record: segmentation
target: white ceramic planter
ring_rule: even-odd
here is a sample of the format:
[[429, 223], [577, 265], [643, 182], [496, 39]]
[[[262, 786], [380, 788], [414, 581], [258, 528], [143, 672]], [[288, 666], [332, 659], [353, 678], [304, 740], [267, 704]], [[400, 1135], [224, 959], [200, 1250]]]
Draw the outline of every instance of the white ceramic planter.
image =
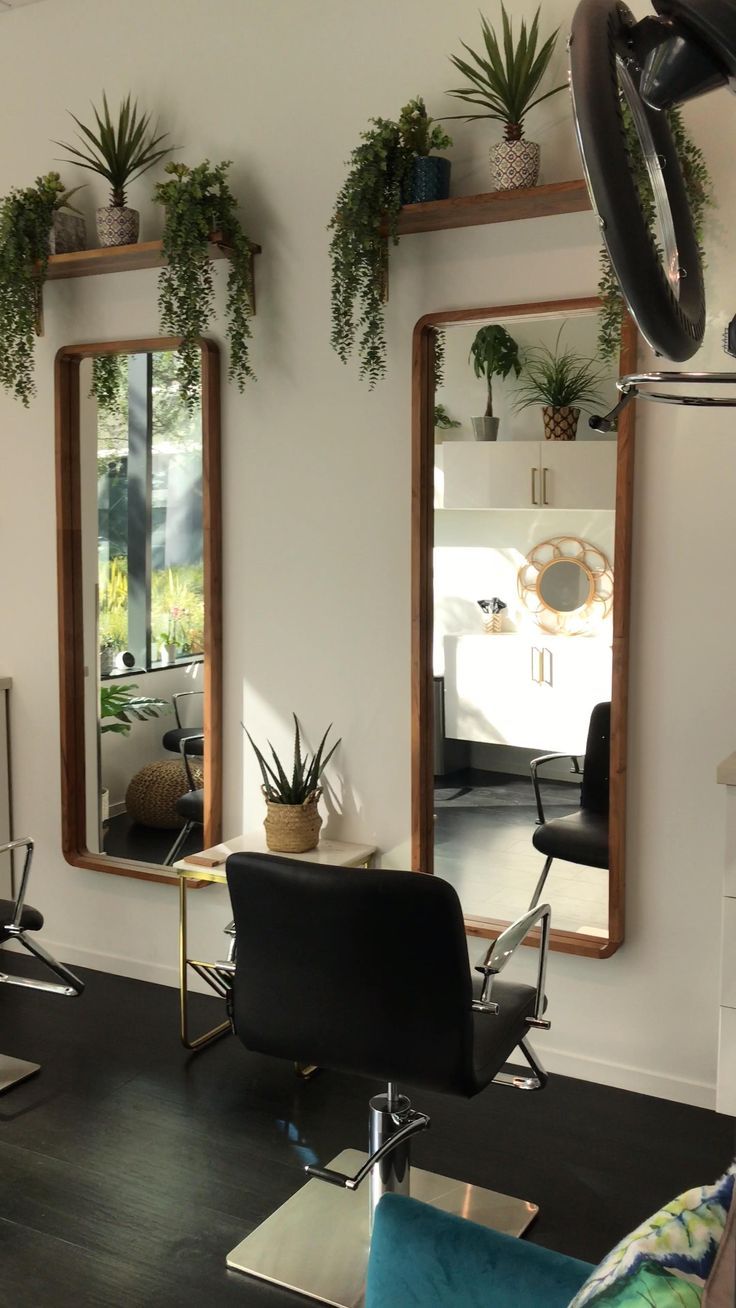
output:
[[498, 436], [499, 422], [499, 418], [485, 416], [471, 417], [475, 439], [479, 441], [496, 441]]

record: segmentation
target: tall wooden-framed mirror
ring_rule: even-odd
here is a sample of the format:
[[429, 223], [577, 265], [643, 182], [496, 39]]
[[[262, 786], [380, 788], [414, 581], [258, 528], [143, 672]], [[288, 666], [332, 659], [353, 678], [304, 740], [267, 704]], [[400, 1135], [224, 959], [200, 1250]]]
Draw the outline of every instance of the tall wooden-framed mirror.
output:
[[176, 337], [71, 345], [58, 351], [55, 369], [57, 525], [59, 621], [62, 843], [65, 859], [75, 866], [145, 879], [170, 881], [166, 868], [177, 858], [209, 846], [221, 839], [221, 511], [219, 350], [213, 342], [202, 340], [200, 403], [190, 410], [181, 402], [176, 371]]
[[[629, 609], [636, 406], [629, 406], [611, 434], [591, 431], [586, 416], [613, 408], [616, 376], [636, 369], [637, 331], [630, 319], [624, 319], [618, 363], [594, 367], [594, 398], [575, 424], [575, 415], [542, 412], [544, 397], [528, 395], [529, 369], [503, 368], [509, 357], [537, 366], [567, 352], [578, 361], [595, 359], [599, 302], [595, 297], [433, 313], [416, 323], [413, 345], [412, 627], [412, 866], [450, 879], [459, 893], [469, 934], [491, 938], [529, 907], [546, 867], [541, 900], [552, 905], [552, 948], [600, 959], [615, 953], [625, 937], [625, 839]], [[491, 379], [494, 422], [489, 425], [487, 378], [474, 372], [473, 347], [480, 330], [501, 327], [498, 370]], [[572, 846], [577, 862], [563, 859], [571, 851], [569, 829], [546, 825], [579, 812], [592, 809], [598, 851]], [[589, 727], [608, 733], [607, 708], [593, 715], [597, 704], [610, 705], [610, 735], [604, 751], [585, 753]], [[530, 763], [547, 755], [561, 755], [538, 766], [539, 808]], [[548, 865], [549, 840], [557, 852]]]

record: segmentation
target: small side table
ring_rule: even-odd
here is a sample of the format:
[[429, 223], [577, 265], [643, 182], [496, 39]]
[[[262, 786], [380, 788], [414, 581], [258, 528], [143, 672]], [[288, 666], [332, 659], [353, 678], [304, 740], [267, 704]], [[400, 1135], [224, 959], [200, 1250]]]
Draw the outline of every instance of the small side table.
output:
[[[264, 831], [236, 836], [187, 859], [182, 859], [173, 864], [172, 871], [179, 877], [179, 979], [180, 1001], [180, 1037], [184, 1048], [193, 1051], [201, 1050], [232, 1029], [228, 1020], [195, 1037], [190, 1034], [188, 977], [190, 967], [222, 999], [227, 998], [227, 987], [214, 962], [189, 957], [187, 943], [187, 890], [189, 882], [226, 884], [225, 862], [230, 854], [238, 852], [268, 854]], [[371, 867], [377, 847], [326, 839], [321, 840], [316, 849], [288, 857], [301, 861], [347, 867]]]

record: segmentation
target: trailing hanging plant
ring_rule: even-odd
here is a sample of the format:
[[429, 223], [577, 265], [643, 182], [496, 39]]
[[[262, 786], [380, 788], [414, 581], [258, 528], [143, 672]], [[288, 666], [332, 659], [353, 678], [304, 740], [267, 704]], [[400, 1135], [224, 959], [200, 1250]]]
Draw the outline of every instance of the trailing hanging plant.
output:
[[128, 367], [128, 359], [126, 355], [111, 354], [94, 356], [92, 367], [92, 382], [89, 394], [96, 399], [100, 413], [109, 414], [117, 412], [120, 406], [124, 390], [127, 385]]
[[35, 391], [33, 372], [34, 345], [41, 294], [46, 275], [49, 252], [49, 237], [55, 210], [66, 207], [73, 192], [65, 189], [57, 171], [36, 179], [32, 187], [14, 189], [0, 201], [0, 384], [27, 407]]
[[449, 147], [452, 142], [442, 128], [428, 117], [423, 100], [417, 97], [403, 108], [398, 122], [375, 117], [351, 156], [348, 175], [338, 195], [328, 230], [333, 232], [330, 244], [332, 317], [331, 343], [343, 363], [347, 363], [357, 341], [360, 378], [367, 378], [371, 389], [386, 372], [386, 349], [384, 319], [389, 243], [398, 244], [398, 220], [403, 194], [416, 155]]
[[213, 165], [207, 160], [193, 168], [171, 162], [165, 169], [170, 179], [155, 187], [154, 200], [165, 207], [163, 247], [167, 262], [159, 277], [159, 304], [162, 332], [183, 338], [178, 351], [178, 375], [182, 399], [190, 411], [198, 401], [200, 380], [200, 338], [206, 333], [214, 313], [214, 277], [208, 246], [211, 233], [219, 231], [230, 252], [226, 310], [227, 331], [230, 351], [229, 377], [242, 393], [247, 380], [255, 378], [249, 362], [250, 320], [253, 313], [252, 251], [238, 213], [238, 204], [227, 183], [229, 160]]
[[[706, 209], [714, 204], [712, 182], [704, 155], [686, 131], [680, 108], [668, 110], [667, 115], [682, 169], [685, 187], [701, 256], [704, 262], [703, 235]], [[602, 358], [609, 359], [617, 358], [621, 348], [621, 334], [625, 305], [618, 281], [605, 246], [600, 252], [600, 276], [598, 291], [602, 304], [599, 317], [598, 350]], [[654, 233], [656, 209], [647, 167], [628, 103], [622, 99], [622, 111], [628, 154], [644, 214], [650, 230]]]

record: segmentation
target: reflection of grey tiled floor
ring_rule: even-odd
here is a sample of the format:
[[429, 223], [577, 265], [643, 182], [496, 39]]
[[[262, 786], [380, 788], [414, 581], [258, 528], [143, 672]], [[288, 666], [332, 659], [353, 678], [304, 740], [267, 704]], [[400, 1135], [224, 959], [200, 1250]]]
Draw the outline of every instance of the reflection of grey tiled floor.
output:
[[[531, 845], [536, 815], [534, 807], [458, 807], [437, 806], [435, 813], [435, 872], [450, 882], [458, 892], [464, 911], [468, 914], [514, 920], [527, 908], [545, 859]], [[606, 935], [608, 918], [608, 873], [603, 870], [554, 861], [546, 884], [544, 899], [552, 905], [554, 927], [570, 931]], [[576, 808], [578, 793], [576, 789], [569, 809]], [[561, 815], [564, 809], [555, 807], [554, 816]]]

